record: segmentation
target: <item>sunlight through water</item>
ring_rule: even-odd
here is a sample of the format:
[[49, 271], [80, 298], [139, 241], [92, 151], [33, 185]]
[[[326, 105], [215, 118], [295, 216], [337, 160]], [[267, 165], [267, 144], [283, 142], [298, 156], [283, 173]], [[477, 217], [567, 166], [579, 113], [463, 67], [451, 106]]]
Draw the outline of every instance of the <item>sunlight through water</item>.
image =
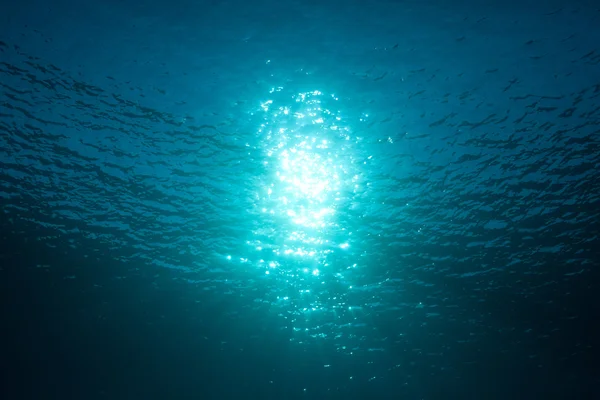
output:
[[352, 289], [352, 272], [357, 266], [353, 232], [347, 210], [355, 194], [361, 190], [361, 176], [353, 147], [357, 140], [337, 108], [338, 100], [335, 95], [327, 95], [318, 90], [293, 94], [280, 87], [272, 89], [256, 113], [260, 121], [257, 131], [266, 173], [257, 189], [255, 230], [248, 244], [256, 254], [255, 266], [268, 282], [273, 298], [268, 299], [279, 313], [290, 321], [295, 331], [312, 331], [316, 335], [326, 335], [315, 321], [332, 324], [348, 311], [347, 296]]

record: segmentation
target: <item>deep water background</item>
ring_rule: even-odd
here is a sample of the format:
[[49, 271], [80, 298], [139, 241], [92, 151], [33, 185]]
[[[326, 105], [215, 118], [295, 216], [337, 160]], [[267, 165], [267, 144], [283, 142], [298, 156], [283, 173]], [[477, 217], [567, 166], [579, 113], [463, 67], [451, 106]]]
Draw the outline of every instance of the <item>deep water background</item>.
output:
[[599, 325], [600, 129], [600, 5], [592, 1], [311, 1], [125, 1], [26, 0], [0, 3], [0, 361], [0, 399], [600, 399]]

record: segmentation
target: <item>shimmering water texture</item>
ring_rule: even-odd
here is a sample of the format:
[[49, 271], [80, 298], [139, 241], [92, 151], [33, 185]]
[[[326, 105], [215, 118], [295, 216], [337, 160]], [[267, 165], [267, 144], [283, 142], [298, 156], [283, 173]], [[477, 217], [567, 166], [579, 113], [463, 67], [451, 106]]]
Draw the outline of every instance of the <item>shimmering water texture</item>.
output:
[[[164, 279], [186, 282], [198, 297], [198, 302], [238, 299], [237, 308], [221, 318], [236, 320], [247, 314], [260, 319], [276, 318], [293, 343], [327, 342], [344, 355], [402, 348], [405, 358], [439, 371], [452, 366], [444, 354], [478, 346], [486, 339], [509, 349], [516, 331], [541, 343], [561, 343], [562, 323], [579, 319], [576, 309], [558, 305], [557, 299], [570, 298], [574, 285], [583, 285], [596, 263], [600, 201], [599, 165], [600, 81], [597, 72], [570, 78], [572, 85], [548, 85], [543, 92], [529, 93], [518, 77], [493, 87], [473, 87], [432, 96], [425, 88], [438, 72], [403, 71], [401, 90], [376, 99], [375, 82], [391, 78], [382, 70], [356, 76], [364, 86], [327, 85], [318, 75], [265, 68], [263, 82], [257, 83], [229, 109], [216, 112], [208, 106], [193, 113], [166, 112], [145, 105], [146, 91], [112, 79], [96, 85], [1, 42], [0, 85], [0, 199], [3, 211], [16, 229], [26, 223], [42, 232], [37, 239], [50, 247], [86, 249], [89, 259], [106, 257], [123, 262], [122, 280], [153, 266], [170, 272], [154, 281], [158, 289]], [[572, 61], [581, 70], [598, 71], [598, 59], [587, 57]], [[563, 354], [569, 359], [587, 352], [574, 342]], [[545, 325], [533, 322], [540, 312], [552, 316]], [[458, 77], [438, 80], [440, 87]], [[536, 357], [534, 350], [522, 357]]]
[[[349, 122], [340, 117], [338, 99], [333, 95], [326, 95], [318, 90], [290, 95], [281, 87], [271, 90], [271, 97], [263, 102], [257, 116], [262, 119], [257, 131], [267, 173], [263, 178], [257, 195], [254, 237], [248, 244], [254, 249], [253, 262], [268, 276], [273, 298], [282, 315], [290, 320], [296, 330], [309, 329], [303, 321], [310, 320], [312, 314], [330, 314], [331, 322], [348, 312], [347, 293], [352, 290], [353, 271], [359, 263], [348, 249], [355, 243], [352, 221], [347, 217], [347, 209], [355, 197], [363, 191], [364, 179], [360, 158], [355, 149], [360, 138], [354, 136]], [[318, 335], [326, 335], [314, 325]]]

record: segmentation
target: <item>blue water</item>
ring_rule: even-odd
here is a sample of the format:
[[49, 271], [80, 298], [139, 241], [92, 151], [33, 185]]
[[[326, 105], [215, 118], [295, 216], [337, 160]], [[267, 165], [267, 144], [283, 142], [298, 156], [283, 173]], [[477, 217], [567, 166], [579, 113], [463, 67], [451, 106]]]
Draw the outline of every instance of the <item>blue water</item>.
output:
[[140, 399], [462, 399], [599, 398], [598, 319], [600, 308], [596, 299], [600, 210], [600, 7], [590, 1], [503, 2], [333, 1], [91, 2], [26, 0], [3, 5], [0, 15], [0, 217], [4, 242], [0, 256], [2, 311], [9, 335], [3, 347], [12, 367], [5, 390], [9, 398]]

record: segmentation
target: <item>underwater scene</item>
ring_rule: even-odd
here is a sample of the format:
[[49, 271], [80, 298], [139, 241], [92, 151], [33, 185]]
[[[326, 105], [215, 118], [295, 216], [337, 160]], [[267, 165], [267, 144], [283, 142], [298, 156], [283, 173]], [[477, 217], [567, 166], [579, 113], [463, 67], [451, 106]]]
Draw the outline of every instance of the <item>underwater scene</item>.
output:
[[3, 332], [3, 399], [596, 399], [600, 398], [600, 300], [600, 6], [591, 1], [372, 1], [306, 0], [208, 1], [122, 1], [92, 2], [26, 0], [3, 5], [0, 14], [0, 301]]

